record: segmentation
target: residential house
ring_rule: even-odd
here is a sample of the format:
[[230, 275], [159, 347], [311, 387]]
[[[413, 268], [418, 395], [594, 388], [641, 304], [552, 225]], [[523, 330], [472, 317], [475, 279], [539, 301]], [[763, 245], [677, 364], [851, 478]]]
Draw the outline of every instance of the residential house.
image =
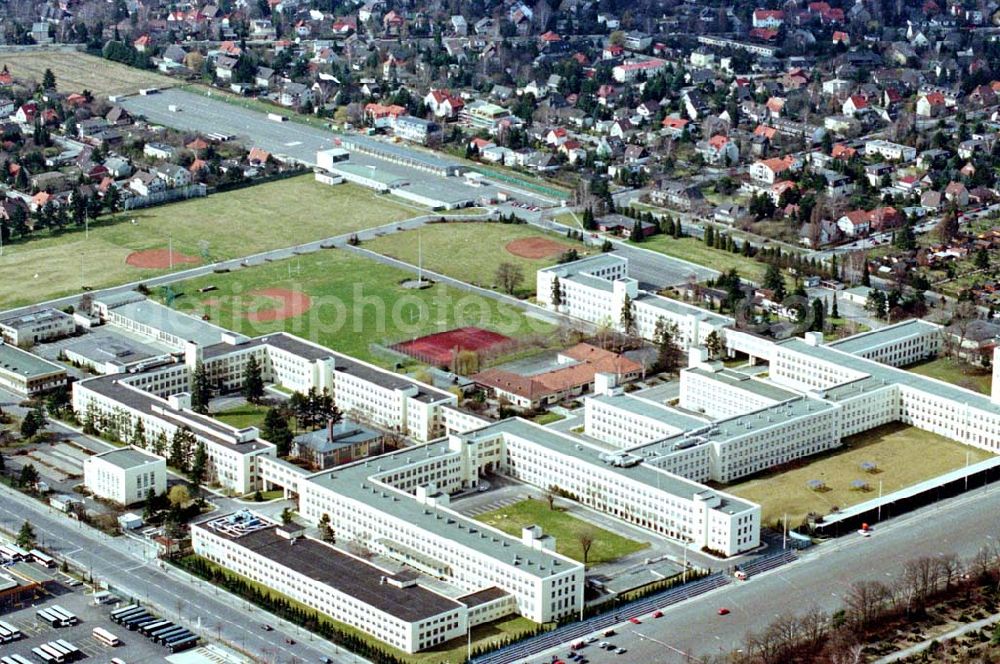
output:
[[697, 149], [707, 163], [714, 165], [719, 165], [730, 166], [738, 163], [739, 159], [739, 149], [735, 142], [726, 136], [717, 134], [705, 141], [698, 142]]

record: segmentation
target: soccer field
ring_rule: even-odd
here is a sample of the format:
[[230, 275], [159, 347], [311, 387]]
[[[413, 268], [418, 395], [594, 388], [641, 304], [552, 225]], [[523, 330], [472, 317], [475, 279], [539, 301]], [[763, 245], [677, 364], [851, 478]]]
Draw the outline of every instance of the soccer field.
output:
[[521, 310], [495, 300], [438, 284], [422, 290], [405, 289], [400, 284], [414, 275], [404, 270], [384, 265], [341, 249], [328, 249], [294, 258], [241, 269], [234, 272], [209, 275], [175, 284], [175, 308], [206, 317], [223, 326], [251, 336], [284, 330], [349, 355], [381, 363], [389, 361], [372, 354], [371, 344], [416, 337], [464, 326], [483, 327], [511, 337], [538, 337], [538, 345], [543, 346], [554, 329], [552, 325], [527, 316]]
[[[354, 184], [332, 187], [316, 183], [311, 175], [296, 177], [186, 201], [101, 218], [91, 226], [88, 238], [83, 229], [74, 228], [57, 235], [44, 235], [6, 244], [0, 259], [0, 302], [9, 307], [41, 301], [79, 291], [85, 285], [95, 289], [141, 280], [169, 270], [136, 268], [125, 263], [131, 252], [167, 248], [171, 243], [174, 251], [196, 258], [195, 264], [230, 259], [354, 231], [412, 217], [415, 212]], [[192, 265], [175, 265], [178, 270]]]
[[35, 51], [31, 52], [0, 54], [0, 68], [6, 65], [15, 80], [41, 82], [46, 69], [51, 69], [56, 79], [56, 87], [59, 92], [67, 93], [90, 91], [96, 96], [135, 93], [141, 88], [174, 86], [177, 82], [173, 79], [150, 70], [141, 70], [80, 52]]
[[427, 224], [419, 230], [390, 234], [365, 243], [365, 248], [416, 265], [422, 256], [422, 264], [426, 269], [483, 287], [495, 287], [497, 267], [502, 263], [510, 263], [522, 268], [523, 279], [514, 293], [521, 298], [535, 293], [535, 273], [538, 269], [555, 264], [563, 251], [574, 248], [583, 253], [583, 246], [578, 242], [571, 242], [555, 235], [546, 234], [528, 225], [469, 222]]
[[[787, 470], [779, 470], [725, 487], [724, 491], [760, 504], [762, 508], [762, 523], [770, 526], [787, 514], [791, 528], [798, 526], [810, 511], [825, 515], [835, 506], [842, 508], [876, 498], [880, 481], [884, 495], [962, 467], [992, 457], [990, 453], [955, 442], [938, 435], [905, 425], [894, 424], [881, 427], [844, 439], [844, 447], [830, 453], [803, 460]], [[865, 480], [869, 486], [868, 490], [852, 490], [854, 480]], [[860, 465], [866, 462], [874, 462], [879, 470], [874, 473], [865, 472]], [[808, 484], [812, 479], [825, 483], [825, 489], [817, 491], [810, 489]]]

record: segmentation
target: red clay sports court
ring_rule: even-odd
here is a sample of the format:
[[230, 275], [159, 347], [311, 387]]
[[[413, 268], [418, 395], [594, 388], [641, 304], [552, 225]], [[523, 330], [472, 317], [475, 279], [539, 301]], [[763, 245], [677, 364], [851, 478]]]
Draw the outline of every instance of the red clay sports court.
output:
[[491, 331], [476, 327], [463, 327], [422, 337], [409, 341], [396, 344], [392, 347], [401, 352], [428, 363], [441, 366], [450, 364], [455, 350], [481, 351], [509, 342], [510, 338]]

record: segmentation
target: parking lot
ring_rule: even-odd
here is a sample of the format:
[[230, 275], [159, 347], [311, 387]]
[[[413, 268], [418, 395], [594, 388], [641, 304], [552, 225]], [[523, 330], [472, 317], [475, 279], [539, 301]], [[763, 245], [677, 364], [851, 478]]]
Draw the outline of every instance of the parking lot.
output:
[[[95, 605], [87, 587], [82, 585], [75, 588], [60, 584], [55, 586], [55, 595], [45, 600], [13, 612], [0, 615], [0, 619], [18, 628], [23, 633], [23, 638], [0, 646], [0, 656], [18, 654], [33, 662], [38, 660], [31, 650], [42, 644], [59, 639], [69, 642], [82, 652], [85, 660], [107, 662], [116, 657], [130, 663], [139, 662], [161, 661], [169, 653], [166, 649], [151, 642], [134, 632], [130, 632], [112, 622], [109, 618], [109, 614], [114, 605]], [[36, 610], [57, 605], [77, 616], [79, 623], [71, 626], [54, 628], [36, 617]], [[121, 639], [122, 644], [114, 648], [103, 645], [93, 638], [92, 631], [95, 627], [102, 627]]]

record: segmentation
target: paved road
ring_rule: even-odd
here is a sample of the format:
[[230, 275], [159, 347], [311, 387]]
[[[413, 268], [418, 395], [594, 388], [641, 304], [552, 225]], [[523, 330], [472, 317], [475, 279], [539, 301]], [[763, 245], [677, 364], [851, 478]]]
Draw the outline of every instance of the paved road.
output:
[[[630, 650], [626, 661], [677, 664], [689, 662], [688, 655], [705, 656], [734, 651], [741, 647], [747, 633], [760, 631], [783, 612], [803, 612], [814, 607], [832, 612], [842, 607], [851, 582], [862, 579], [893, 580], [906, 561], [919, 556], [955, 553], [965, 560], [971, 559], [982, 544], [998, 540], [1000, 532], [991, 516], [1000, 510], [1000, 486], [993, 485], [984, 489], [975, 489], [962, 496], [912, 513], [877, 526], [871, 539], [852, 534], [817, 547], [803, 554], [800, 560], [740, 584], [731, 585], [670, 608], [661, 619], [644, 621], [641, 625], [622, 624], [614, 641]], [[624, 658], [602, 652], [591, 645], [586, 654], [591, 662], [624, 662]], [[530, 660], [538, 663], [550, 661], [552, 652], [566, 653], [567, 644]], [[732, 610], [729, 616], [717, 616], [717, 609], [724, 606]]]
[[[217, 637], [265, 661], [278, 662], [317, 662], [325, 655], [344, 663], [366, 661], [309, 634], [218, 589], [168, 566], [163, 569], [143, 543], [125, 537], [111, 538], [80, 524], [5, 486], [0, 487], [0, 528], [16, 533], [26, 517], [31, 522], [39, 539], [49, 551], [68, 559], [97, 578], [156, 608], [166, 617], [176, 619], [210, 637]], [[265, 623], [273, 625], [275, 631], [265, 632], [260, 626]], [[296, 640], [294, 645], [286, 644], [285, 638]]]

